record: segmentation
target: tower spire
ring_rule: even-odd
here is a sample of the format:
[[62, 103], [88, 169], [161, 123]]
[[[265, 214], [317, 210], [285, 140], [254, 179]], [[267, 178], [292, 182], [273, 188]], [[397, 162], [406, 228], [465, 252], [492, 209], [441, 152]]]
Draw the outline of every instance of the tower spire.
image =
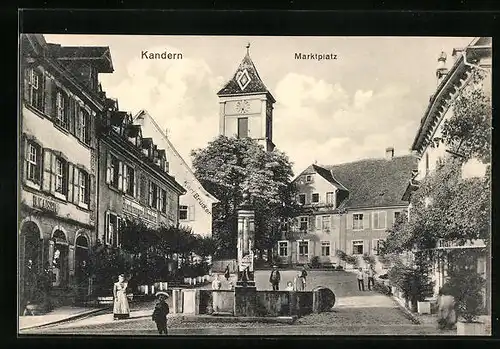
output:
[[249, 54], [250, 42], [248, 42], [246, 46], [247, 52], [247, 54]]

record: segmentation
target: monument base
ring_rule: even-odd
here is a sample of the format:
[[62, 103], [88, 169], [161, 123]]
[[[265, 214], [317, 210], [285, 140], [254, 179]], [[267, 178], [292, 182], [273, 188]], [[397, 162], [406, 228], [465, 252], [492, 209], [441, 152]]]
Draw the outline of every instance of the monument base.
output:
[[237, 281], [236, 283], [236, 287], [256, 287], [255, 282], [256, 281]]
[[[235, 297], [234, 306], [234, 316], [256, 316], [256, 306], [257, 300], [256, 295], [257, 291], [255, 286], [249, 286], [249, 282], [245, 282], [247, 286], [242, 286], [238, 285], [239, 281], [234, 290]], [[251, 282], [255, 284], [252, 280]]]

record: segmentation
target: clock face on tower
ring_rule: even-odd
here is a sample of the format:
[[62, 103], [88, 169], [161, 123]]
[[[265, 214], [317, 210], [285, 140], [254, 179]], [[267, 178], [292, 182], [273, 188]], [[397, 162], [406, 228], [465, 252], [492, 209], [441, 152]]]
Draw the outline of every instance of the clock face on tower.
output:
[[240, 101], [239, 100], [236, 104], [236, 111], [240, 114], [245, 114], [249, 112], [250, 108], [250, 104], [248, 101], [244, 100]]

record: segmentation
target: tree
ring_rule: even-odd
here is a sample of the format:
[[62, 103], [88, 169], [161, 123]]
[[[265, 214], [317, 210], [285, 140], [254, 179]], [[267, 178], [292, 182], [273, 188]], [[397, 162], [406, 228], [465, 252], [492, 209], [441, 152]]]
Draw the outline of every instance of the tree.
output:
[[279, 238], [279, 229], [281, 222], [292, 216], [292, 211], [294, 192], [291, 182], [293, 174], [291, 162], [285, 154], [277, 150], [268, 153], [255, 140], [248, 138], [231, 138], [224, 136], [219, 136], [205, 148], [192, 151], [193, 165], [196, 176], [205, 188], [221, 201], [213, 210], [214, 234], [218, 248], [218, 257], [235, 257], [236, 253], [237, 225], [237, 211], [243, 200], [243, 194], [247, 192], [255, 210], [255, 248], [260, 251], [272, 248]]

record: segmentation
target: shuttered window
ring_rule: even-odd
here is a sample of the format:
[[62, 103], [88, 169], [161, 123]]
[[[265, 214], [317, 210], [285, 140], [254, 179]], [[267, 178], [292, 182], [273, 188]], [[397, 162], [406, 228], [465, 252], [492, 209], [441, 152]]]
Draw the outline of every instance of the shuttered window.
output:
[[188, 206], [182, 205], [181, 205], [179, 211], [179, 219], [182, 220], [187, 220], [188, 216]]
[[107, 229], [106, 227], [105, 243], [117, 247], [120, 245], [121, 238], [120, 233], [121, 235], [121, 224], [122, 219], [117, 214], [110, 212], [106, 212], [106, 223]]
[[321, 241], [321, 256], [330, 256], [331, 250], [331, 242], [329, 241]]
[[352, 229], [355, 230], [362, 230], [363, 228], [363, 214], [354, 214], [352, 215], [353, 221]]
[[299, 229], [300, 227], [300, 231], [307, 231], [308, 229], [308, 217], [300, 217], [299, 224], [300, 224]]
[[63, 159], [59, 157], [55, 157], [55, 170], [53, 176], [54, 174], [55, 182], [55, 192], [64, 195], [66, 195], [67, 191], [67, 162]]
[[356, 240], [352, 241], [352, 254], [355, 255], [362, 255], [364, 252], [364, 241], [362, 240]]
[[41, 168], [42, 164], [41, 159], [41, 147], [36, 143], [32, 141], [27, 141], [26, 154], [26, 179], [40, 186], [41, 180]]
[[44, 92], [43, 85], [44, 87], [43, 78], [43, 74], [37, 70], [30, 67], [27, 71], [27, 82], [26, 80], [27, 87], [27, 91], [28, 95], [26, 96], [26, 100], [30, 105], [38, 110], [43, 111], [43, 90]]
[[327, 233], [331, 231], [331, 224], [330, 226], [331, 221], [331, 217], [329, 216], [322, 216], [322, 228], [323, 232], [327, 232]]
[[167, 194], [166, 190], [161, 189], [161, 212], [166, 213], [167, 213], [167, 209], [168, 203], [167, 198]]
[[387, 215], [385, 211], [381, 211], [379, 212], [373, 212], [373, 229], [386, 229], [386, 221]]

